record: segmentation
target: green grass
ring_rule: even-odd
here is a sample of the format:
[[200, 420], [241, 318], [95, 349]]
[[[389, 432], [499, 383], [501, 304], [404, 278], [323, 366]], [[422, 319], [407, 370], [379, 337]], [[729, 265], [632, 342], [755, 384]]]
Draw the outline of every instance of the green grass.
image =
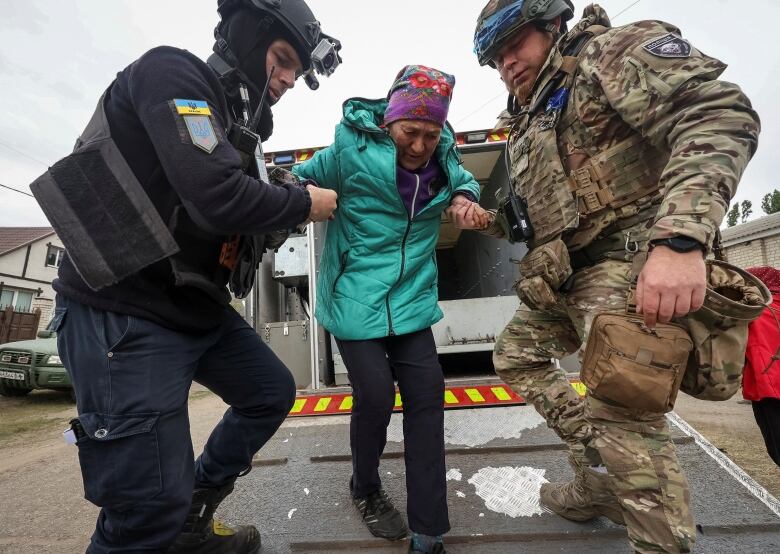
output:
[[[56, 430], [66, 428], [69, 420], [77, 415], [75, 404], [70, 400], [69, 392], [47, 391], [36, 391], [24, 397], [0, 397], [0, 446], [10, 442], [17, 442], [21, 440], [36, 442], [41, 436], [50, 437]], [[214, 395], [210, 390], [198, 390], [190, 392], [189, 401], [196, 401]]]
[[76, 406], [70, 399], [69, 392], [51, 391], [34, 391], [25, 397], [0, 397], [0, 442], [16, 441], [28, 435], [33, 443], [42, 436], [50, 437], [52, 432], [59, 428], [65, 428], [69, 419], [76, 416]]
[[4, 442], [7, 440], [15, 438], [24, 433], [41, 432], [55, 429], [59, 426], [64, 429], [67, 425], [67, 421], [64, 421], [58, 418], [49, 418], [35, 417], [37, 418], [27, 419], [20, 421], [9, 422], [4, 418], [0, 426], [0, 443]]
[[194, 391], [190, 393], [189, 398], [192, 402], [192, 400], [197, 400], [206, 397], [211, 396], [215, 394], [208, 390], [200, 390], [198, 391]]

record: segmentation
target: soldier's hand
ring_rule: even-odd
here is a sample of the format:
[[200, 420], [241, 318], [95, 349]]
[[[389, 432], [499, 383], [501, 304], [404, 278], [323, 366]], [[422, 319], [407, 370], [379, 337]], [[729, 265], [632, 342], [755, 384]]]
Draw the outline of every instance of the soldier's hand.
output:
[[337, 193], [332, 190], [318, 187], [308, 184], [307, 189], [310, 195], [311, 201], [311, 208], [307, 222], [311, 221], [318, 222], [333, 219], [333, 212], [337, 207]]
[[706, 268], [702, 251], [696, 250], [685, 253], [676, 252], [668, 247], [659, 245], [652, 250], [642, 271], [639, 276], [636, 293], [637, 313], [644, 315], [645, 324], [649, 327], [654, 327], [657, 322], [668, 323], [672, 318], [681, 317], [692, 311], [696, 311], [702, 306], [706, 290]]
[[479, 230], [484, 230], [490, 225], [491, 219], [491, 215], [488, 211], [483, 208], [478, 204], [475, 204], [474, 211], [474, 220], [475, 224], [474, 229]]

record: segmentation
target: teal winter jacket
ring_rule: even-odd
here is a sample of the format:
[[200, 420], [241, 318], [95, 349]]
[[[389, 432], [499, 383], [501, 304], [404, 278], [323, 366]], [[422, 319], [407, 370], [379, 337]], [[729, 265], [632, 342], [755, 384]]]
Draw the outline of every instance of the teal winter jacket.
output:
[[414, 218], [410, 217], [396, 186], [396, 148], [389, 134], [380, 125], [388, 101], [354, 98], [345, 101], [343, 120], [337, 125], [333, 145], [317, 152], [312, 159], [295, 167], [293, 171], [300, 177], [313, 179], [323, 187], [334, 189], [339, 195], [335, 219], [329, 223], [318, 275], [316, 313], [317, 320], [337, 338], [345, 340], [363, 340], [410, 333], [430, 327], [444, 316], [438, 306], [437, 270], [435, 249], [439, 236], [441, 216], [456, 192], [465, 191], [479, 199], [479, 186], [471, 174], [462, 167], [451, 127], [445, 125], [435, 155], [448, 180], [433, 199]]

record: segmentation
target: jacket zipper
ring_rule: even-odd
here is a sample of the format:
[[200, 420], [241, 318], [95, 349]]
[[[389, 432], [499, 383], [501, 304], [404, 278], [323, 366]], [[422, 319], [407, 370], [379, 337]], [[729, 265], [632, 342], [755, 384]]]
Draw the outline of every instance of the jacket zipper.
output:
[[416, 183], [415, 190], [412, 201], [412, 207], [411, 211], [408, 215], [407, 225], [402, 242], [401, 249], [401, 265], [398, 277], [395, 283], [389, 288], [386, 298], [386, 305], [388, 321], [389, 335], [394, 336], [395, 334], [389, 300], [390, 293], [398, 284], [402, 278], [405, 267], [405, 252], [406, 244], [411, 228], [414, 212], [414, 208], [419, 190], [419, 186], [420, 182], [419, 175], [416, 175]]
[[[408, 214], [408, 220], [401, 247], [401, 255], [402, 253], [401, 266], [398, 278], [394, 284], [389, 289], [385, 299], [386, 305], [389, 333], [389, 336], [395, 336], [392, 317], [389, 300], [390, 293], [398, 284], [402, 278], [405, 267], [405, 251], [406, 243], [411, 228], [413, 216]], [[389, 136], [386, 131], [370, 129], [365, 127], [353, 125], [353, 127], [364, 132]], [[452, 153], [456, 153], [456, 143], [452, 143], [445, 155], [445, 168], [448, 157]], [[417, 180], [415, 192], [413, 199], [412, 206], [416, 203], [416, 199], [419, 187], [419, 176], [417, 176]], [[334, 293], [336, 283], [342, 274], [339, 275], [334, 283]], [[453, 135], [455, 134], [453, 128], [447, 124]], [[398, 152], [395, 145], [392, 141], [394, 151]], [[402, 197], [400, 202], [404, 203]]]

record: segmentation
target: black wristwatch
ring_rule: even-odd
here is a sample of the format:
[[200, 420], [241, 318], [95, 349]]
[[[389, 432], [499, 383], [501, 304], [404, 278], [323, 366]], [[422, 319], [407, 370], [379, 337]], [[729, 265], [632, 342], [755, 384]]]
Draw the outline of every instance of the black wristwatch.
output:
[[675, 236], [675, 237], [663, 239], [657, 239], [650, 242], [651, 248], [657, 246], [664, 246], [668, 247], [674, 251], [680, 253], [687, 253], [697, 249], [706, 254], [706, 248], [702, 243], [695, 239], [685, 236]]

